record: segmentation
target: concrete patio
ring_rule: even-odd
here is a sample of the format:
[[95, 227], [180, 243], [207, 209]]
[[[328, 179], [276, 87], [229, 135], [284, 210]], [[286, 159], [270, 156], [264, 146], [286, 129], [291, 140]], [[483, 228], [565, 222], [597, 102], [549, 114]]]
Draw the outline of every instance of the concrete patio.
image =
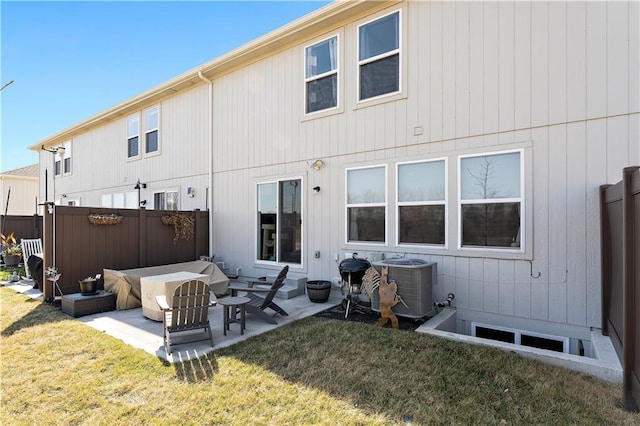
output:
[[[158, 322], [145, 318], [142, 313], [142, 308], [107, 312], [83, 316], [75, 319], [95, 329], [121, 340], [126, 343], [172, 363], [194, 359], [219, 348], [226, 347], [281, 326], [312, 315], [335, 306], [341, 303], [342, 297], [339, 289], [334, 288], [328, 301], [324, 303], [312, 303], [306, 295], [299, 296], [289, 299], [276, 299], [277, 302], [290, 316], [275, 315], [278, 324], [269, 324], [259, 320], [249, 313], [246, 317], [246, 328], [244, 334], [240, 334], [240, 324], [231, 324], [230, 329], [225, 337], [223, 331], [223, 308], [219, 305], [210, 308], [209, 315], [215, 347], [211, 347], [208, 340], [173, 346], [171, 355], [167, 355], [164, 347], [163, 338], [162, 322]], [[27, 280], [23, 280], [16, 282], [0, 282], [4, 286], [38, 300], [42, 300], [42, 293], [38, 290], [33, 288], [33, 281]], [[273, 313], [269, 308], [266, 312]]]

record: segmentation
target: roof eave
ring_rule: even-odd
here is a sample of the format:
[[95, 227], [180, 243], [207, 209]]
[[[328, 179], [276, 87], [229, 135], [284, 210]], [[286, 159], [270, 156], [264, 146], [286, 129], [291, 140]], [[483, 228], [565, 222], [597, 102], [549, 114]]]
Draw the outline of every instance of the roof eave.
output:
[[256, 61], [276, 51], [320, 34], [330, 28], [366, 12], [372, 13], [403, 1], [404, 0], [385, 0], [381, 1], [363, 0], [338, 0], [325, 6], [223, 55], [190, 70], [147, 91], [61, 131], [30, 146], [31, 150], [40, 151], [42, 146], [55, 145], [102, 123], [115, 119], [156, 102], [182, 90], [205, 83], [197, 76], [200, 72], [210, 80], [245, 65]]

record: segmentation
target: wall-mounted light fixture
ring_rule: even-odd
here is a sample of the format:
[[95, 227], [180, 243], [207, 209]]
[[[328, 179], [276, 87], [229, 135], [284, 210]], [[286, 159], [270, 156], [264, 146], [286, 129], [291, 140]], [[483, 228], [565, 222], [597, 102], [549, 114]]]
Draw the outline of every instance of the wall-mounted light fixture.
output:
[[147, 184], [145, 183], [141, 183], [139, 177], [136, 184], [133, 188], [138, 190], [138, 196], [139, 206], [143, 206], [146, 204], [146, 200], [141, 200], [141, 189], [145, 188], [146, 190]]
[[316, 193], [320, 192], [320, 186], [317, 186], [313, 187], [313, 189]]
[[321, 169], [322, 168], [324, 164], [323, 160], [319, 159], [315, 159], [317, 160], [311, 160], [308, 162], [309, 166], [316, 170], [316, 171]]
[[187, 195], [189, 198], [193, 198], [195, 195], [195, 189], [192, 187], [187, 187]]
[[41, 149], [58, 155], [63, 156], [65, 152], [65, 148], [63, 146], [50, 148], [45, 148], [44, 143], [41, 147]]

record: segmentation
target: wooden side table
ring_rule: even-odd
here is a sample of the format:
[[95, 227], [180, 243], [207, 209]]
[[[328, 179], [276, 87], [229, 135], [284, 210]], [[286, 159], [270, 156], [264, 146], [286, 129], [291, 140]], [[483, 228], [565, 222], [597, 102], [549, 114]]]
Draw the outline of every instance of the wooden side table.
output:
[[[245, 306], [251, 300], [247, 297], [243, 297], [236, 296], [232, 297], [218, 298], [217, 303], [223, 306], [223, 332], [225, 337], [231, 323], [239, 323], [241, 334], [244, 334], [246, 313]], [[240, 312], [240, 319], [237, 318], [238, 309]]]

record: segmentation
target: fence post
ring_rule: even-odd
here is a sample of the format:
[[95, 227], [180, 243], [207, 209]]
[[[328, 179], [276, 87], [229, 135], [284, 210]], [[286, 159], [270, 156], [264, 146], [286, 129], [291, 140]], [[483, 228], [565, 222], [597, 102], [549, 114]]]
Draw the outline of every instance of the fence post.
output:
[[146, 230], [147, 230], [146, 221], [147, 221], [146, 208], [141, 206], [138, 210], [139, 240], [139, 260], [138, 264], [142, 267], [147, 267], [147, 245]]
[[627, 410], [638, 410], [633, 395], [633, 379], [635, 348], [635, 340], [634, 304], [634, 267], [636, 259], [634, 259], [634, 226], [639, 225], [634, 222], [633, 193], [632, 189], [633, 175], [640, 167], [626, 167], [623, 171], [623, 197], [622, 201], [623, 243], [623, 248], [622, 252], [623, 260], [623, 322], [624, 326], [623, 337], [623, 385], [624, 405]]
[[42, 279], [42, 285], [43, 299], [46, 301], [54, 299], [55, 293], [53, 289], [53, 282], [46, 280], [46, 270], [48, 266], [56, 266], [51, 263], [53, 260], [53, 215], [49, 211], [50, 204], [46, 203], [45, 202], [43, 210], [43, 264], [42, 270], [43, 274]]
[[202, 222], [200, 215], [200, 209], [195, 209], [193, 213], [194, 215], [194, 238], [193, 236], [194, 241], [193, 248], [194, 252], [193, 255], [193, 259], [199, 259], [200, 247], [199, 228]]

